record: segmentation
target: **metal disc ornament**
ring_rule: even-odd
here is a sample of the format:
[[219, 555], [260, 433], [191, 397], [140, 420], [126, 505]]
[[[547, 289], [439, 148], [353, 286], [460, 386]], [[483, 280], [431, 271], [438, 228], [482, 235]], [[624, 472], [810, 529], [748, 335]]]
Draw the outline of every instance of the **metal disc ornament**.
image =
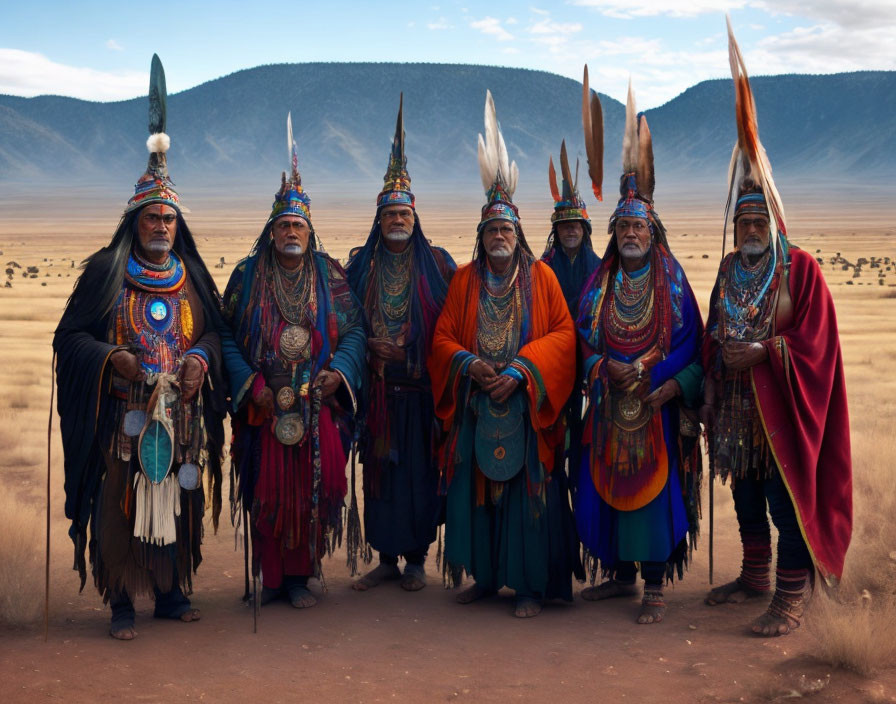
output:
[[146, 423], [146, 413], [144, 410], [134, 409], [126, 412], [124, 417], [123, 426], [124, 434], [130, 437], [136, 437], [140, 435]]
[[309, 346], [311, 337], [310, 332], [307, 328], [297, 325], [288, 325], [281, 333], [279, 340], [280, 350], [284, 358], [292, 361], [300, 358]]
[[278, 406], [283, 410], [287, 410], [294, 405], [296, 396], [294, 391], [291, 386], [283, 386], [277, 393], [276, 398]]
[[189, 490], [196, 490], [200, 485], [200, 472], [198, 466], [192, 463], [183, 463], [178, 470], [178, 482], [182, 489]]
[[300, 442], [304, 436], [305, 430], [303, 420], [301, 415], [297, 413], [290, 413], [284, 415], [279, 418], [275, 426], [275, 434], [279, 442], [284, 445], [294, 445]]

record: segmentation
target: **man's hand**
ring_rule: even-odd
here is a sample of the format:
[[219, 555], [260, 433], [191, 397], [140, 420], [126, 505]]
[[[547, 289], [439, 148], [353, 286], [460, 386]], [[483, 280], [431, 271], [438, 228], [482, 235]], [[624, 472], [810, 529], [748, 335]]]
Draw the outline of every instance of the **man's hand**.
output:
[[382, 338], [370, 338], [368, 341], [368, 346], [374, 356], [385, 362], [402, 362], [406, 361], [406, 352], [404, 348], [400, 347], [391, 340]]
[[498, 376], [492, 367], [486, 361], [479, 359], [475, 359], [470, 365], [468, 369], [468, 373], [484, 392], [490, 392], [497, 382]]
[[497, 375], [497, 376], [491, 387], [489, 394], [493, 402], [500, 403], [504, 403], [516, 389], [519, 385], [519, 381], [511, 376], [506, 374]]
[[644, 400], [647, 403], [655, 410], [659, 410], [663, 405], [677, 396], [682, 392], [679, 383], [674, 379], [669, 379], [647, 396]]
[[111, 355], [109, 360], [119, 375], [129, 381], [140, 381], [145, 379], [145, 374], [136, 356], [132, 353], [126, 350], [118, 350]]
[[322, 398], [327, 398], [333, 395], [338, 389], [342, 382], [342, 378], [337, 372], [325, 369], [323, 369], [318, 374], [314, 381], [313, 386], [321, 388], [321, 394]]
[[260, 411], [262, 411], [264, 415], [273, 415], [274, 411], [274, 397], [272, 389], [269, 386], [265, 385], [258, 393], [251, 396], [249, 401]]
[[630, 387], [638, 381], [638, 376], [636, 368], [632, 364], [628, 364], [611, 359], [607, 361], [607, 372], [612, 383], [617, 387], [625, 389]]
[[188, 403], [194, 398], [201, 388], [204, 378], [204, 370], [200, 361], [194, 355], [188, 355], [183, 359], [180, 370], [179, 377], [181, 392], [181, 398], [184, 403]]
[[746, 369], [762, 362], [767, 358], [767, 350], [760, 342], [742, 342], [729, 340], [722, 344], [722, 355], [723, 361], [726, 367], [731, 370], [739, 370]]

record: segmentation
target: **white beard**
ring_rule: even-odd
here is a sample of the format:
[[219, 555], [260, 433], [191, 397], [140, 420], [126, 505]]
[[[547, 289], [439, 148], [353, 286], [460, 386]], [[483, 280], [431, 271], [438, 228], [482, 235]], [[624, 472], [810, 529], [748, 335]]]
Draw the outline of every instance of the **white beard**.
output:
[[745, 243], [740, 249], [742, 255], [746, 257], [757, 257], [762, 255], [767, 248], [767, 246], [754, 241], [750, 241]]
[[302, 255], [304, 251], [300, 244], [289, 243], [291, 244], [285, 244], [281, 251], [282, 254], [289, 256], [298, 256]]
[[493, 259], [501, 261], [505, 261], [513, 256], [513, 248], [503, 245], [494, 248], [488, 252], [488, 256]]
[[401, 230], [394, 230], [387, 233], [384, 232], [383, 235], [385, 239], [391, 242], [403, 242], [408, 240], [411, 236], [413, 232], [408, 232]]
[[145, 248], [145, 251], [150, 254], [157, 255], [170, 253], [171, 245], [166, 241], [154, 240], [149, 242]]

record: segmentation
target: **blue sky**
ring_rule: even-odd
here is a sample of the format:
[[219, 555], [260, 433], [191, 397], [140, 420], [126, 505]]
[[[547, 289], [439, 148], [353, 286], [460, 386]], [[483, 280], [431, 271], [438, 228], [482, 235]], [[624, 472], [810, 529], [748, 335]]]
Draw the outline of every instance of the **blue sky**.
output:
[[724, 13], [729, 12], [751, 74], [826, 73], [867, 69], [896, 70], [896, 0], [576, 0], [545, 2], [343, 2], [269, 2], [265, 0], [203, 2], [133, 3], [86, 1], [1, 2], [0, 7], [0, 93], [29, 96], [52, 93], [94, 100], [124, 99], [145, 94], [151, 55], [157, 51], [165, 64], [169, 92], [177, 92], [241, 69], [269, 63], [317, 61], [384, 61], [488, 64], [540, 69], [581, 80], [583, 64], [588, 61], [592, 87], [621, 100], [631, 75], [641, 109], [660, 105], [702, 79], [728, 76]]

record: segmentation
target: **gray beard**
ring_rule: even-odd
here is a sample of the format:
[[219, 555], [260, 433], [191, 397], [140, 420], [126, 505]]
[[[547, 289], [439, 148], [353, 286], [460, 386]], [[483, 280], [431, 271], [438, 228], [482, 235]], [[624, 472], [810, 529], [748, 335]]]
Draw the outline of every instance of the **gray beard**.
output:
[[301, 245], [295, 244], [287, 244], [282, 248], [281, 253], [287, 256], [298, 256], [302, 255], [304, 251]]
[[147, 254], [158, 255], [170, 253], [171, 247], [167, 242], [157, 241], [151, 241], [144, 249]]
[[502, 262], [504, 262], [509, 259], [513, 256], [513, 250], [511, 249], [500, 248], [487, 252], [489, 258]]
[[768, 246], [751, 243], [745, 243], [740, 249], [742, 256], [749, 258], [756, 258], [764, 254]]
[[411, 236], [413, 232], [407, 232], [399, 230], [395, 230], [387, 233], [384, 232], [383, 235], [385, 239], [391, 242], [403, 242], [408, 240]]

